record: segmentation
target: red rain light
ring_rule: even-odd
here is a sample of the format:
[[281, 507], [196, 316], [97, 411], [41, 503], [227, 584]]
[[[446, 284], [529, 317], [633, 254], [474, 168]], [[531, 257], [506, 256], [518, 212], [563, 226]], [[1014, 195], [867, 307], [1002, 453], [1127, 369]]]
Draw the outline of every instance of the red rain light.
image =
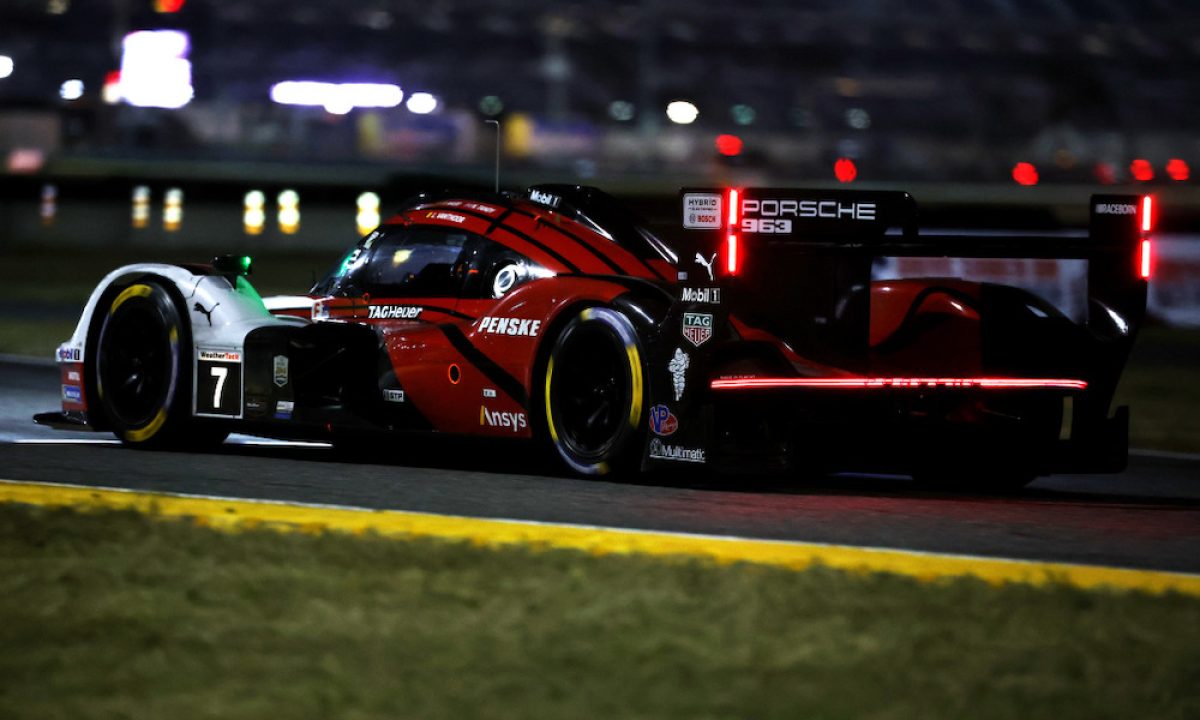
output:
[[1179, 182], [1187, 181], [1190, 176], [1190, 168], [1187, 162], [1178, 158], [1174, 158], [1169, 160], [1166, 166], [1166, 171], [1169, 177], [1173, 180]]
[[1152, 272], [1152, 241], [1149, 239], [1142, 239], [1140, 246], [1140, 262], [1139, 273], [1141, 278], [1145, 280], [1149, 280]]
[[850, 158], [839, 158], [835, 163], [834, 168], [835, 176], [838, 181], [844, 183], [849, 183], [854, 181], [857, 176], [857, 169], [855, 164]]
[[928, 387], [1000, 389], [1059, 389], [1082, 390], [1088, 388], [1085, 380], [1056, 378], [1015, 378], [993, 377], [967, 378], [926, 377], [892, 378], [843, 377], [835, 378], [757, 378], [719, 379], [712, 381], [711, 389], [718, 390], [784, 388], [863, 389], [915, 388]]
[[1147, 195], [1142, 197], [1141, 210], [1141, 229], [1143, 233], [1147, 233], [1151, 231], [1153, 226], [1153, 201], [1152, 196]]
[[1013, 167], [1011, 175], [1014, 181], [1020, 185], [1025, 186], [1032, 186], [1037, 184], [1039, 180], [1037, 169], [1032, 163], [1024, 162], [1019, 162]]
[[1132, 161], [1129, 167], [1130, 173], [1136, 180], [1144, 182], [1151, 181], [1154, 177], [1154, 172], [1153, 167], [1148, 160], [1139, 158]]
[[736, 234], [740, 224], [740, 192], [736, 189], [730, 189], [728, 193], [728, 206], [727, 221], [728, 227], [725, 252], [726, 260], [726, 270], [729, 275], [737, 275], [739, 270], [739, 257], [738, 238]]
[[716, 137], [715, 144], [717, 150], [721, 155], [729, 157], [737, 156], [742, 152], [743, 146], [743, 142], [741, 138], [735, 135], [727, 134], [721, 134]]

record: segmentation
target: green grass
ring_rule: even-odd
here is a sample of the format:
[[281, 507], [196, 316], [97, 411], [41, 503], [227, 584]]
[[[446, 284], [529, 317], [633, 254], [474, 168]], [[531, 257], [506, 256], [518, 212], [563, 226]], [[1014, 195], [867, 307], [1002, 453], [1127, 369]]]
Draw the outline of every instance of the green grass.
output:
[[4, 505], [0, 518], [0, 718], [455, 718], [939, 718], [1186, 718], [1200, 715], [1200, 602], [1195, 598], [1018, 586], [994, 588], [970, 579], [929, 585], [888, 575], [851, 575], [826, 569], [799, 572], [749, 565], [719, 567], [699, 561], [591, 556], [571, 551], [490, 550], [431, 540], [404, 542], [373, 537], [285, 535], [259, 530], [235, 535], [124, 512], [80, 513]]

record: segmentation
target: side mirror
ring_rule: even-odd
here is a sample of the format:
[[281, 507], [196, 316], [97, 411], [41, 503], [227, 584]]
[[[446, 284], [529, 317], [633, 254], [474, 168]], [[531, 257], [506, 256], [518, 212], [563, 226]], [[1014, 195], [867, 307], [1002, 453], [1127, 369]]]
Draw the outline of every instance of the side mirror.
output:
[[252, 257], [244, 255], [222, 255], [213, 258], [212, 262], [212, 266], [215, 272], [228, 278], [232, 281], [239, 276], [247, 276], [252, 274], [253, 266], [253, 261]]

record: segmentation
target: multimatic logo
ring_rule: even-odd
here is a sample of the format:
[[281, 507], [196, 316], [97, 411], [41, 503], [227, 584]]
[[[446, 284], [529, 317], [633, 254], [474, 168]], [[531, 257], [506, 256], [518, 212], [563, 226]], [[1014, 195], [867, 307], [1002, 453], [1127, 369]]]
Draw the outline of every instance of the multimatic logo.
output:
[[523, 336], [536, 337], [542, 321], [538, 320], [497, 317], [486, 316], [479, 321], [479, 331], [484, 333], [517, 336]]
[[529, 425], [525, 413], [498, 411], [492, 411], [481, 404], [480, 413], [480, 425], [485, 426], [509, 429], [515, 433], [525, 429]]
[[697, 348], [712, 337], [714, 315], [705, 313], [684, 313], [682, 323], [682, 335]]
[[419, 306], [397, 305], [370, 305], [368, 313], [369, 319], [417, 319], [420, 315], [423, 309]]
[[651, 438], [649, 445], [649, 457], [653, 459], [699, 463], [706, 463], [706, 454], [703, 448], [690, 448], [667, 444], [657, 438]]
[[1097, 214], [1106, 215], [1136, 215], [1137, 211], [1137, 207], [1131, 204], [1109, 203], [1097, 203], [1094, 208]]

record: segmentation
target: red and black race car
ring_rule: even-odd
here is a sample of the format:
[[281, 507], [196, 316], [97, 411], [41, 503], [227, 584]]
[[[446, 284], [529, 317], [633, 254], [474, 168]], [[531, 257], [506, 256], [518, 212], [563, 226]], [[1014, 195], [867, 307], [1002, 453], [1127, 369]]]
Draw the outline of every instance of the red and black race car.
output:
[[[304, 296], [261, 299], [247, 280], [248, 259], [221, 257], [208, 266], [132, 265], [113, 271], [93, 292], [73, 337], [59, 348], [64, 410], [35, 418], [54, 426], [110, 430], [131, 446], [182, 446], [220, 442], [230, 430], [267, 436], [352, 441], [379, 433], [432, 433], [510, 438], [545, 443], [574, 472], [596, 475], [624, 469], [712, 466], [896, 472], [944, 479], [959, 473], [993, 485], [1019, 485], [1043, 473], [1122, 470], [1126, 461], [1128, 412], [1109, 413], [1115, 386], [1144, 315], [1152, 209], [1150, 197], [1093, 196], [1089, 233], [1015, 236], [920, 234], [914, 204], [906, 193], [784, 189], [686, 190], [681, 193], [682, 237], [669, 246], [613, 198], [594, 188], [543, 184], [520, 194], [420, 195], [354, 247]], [[953, 278], [876, 278], [879, 258], [911, 256], [1074, 258], [1086, 262], [1086, 312], [1074, 319], [1026, 289]]]

